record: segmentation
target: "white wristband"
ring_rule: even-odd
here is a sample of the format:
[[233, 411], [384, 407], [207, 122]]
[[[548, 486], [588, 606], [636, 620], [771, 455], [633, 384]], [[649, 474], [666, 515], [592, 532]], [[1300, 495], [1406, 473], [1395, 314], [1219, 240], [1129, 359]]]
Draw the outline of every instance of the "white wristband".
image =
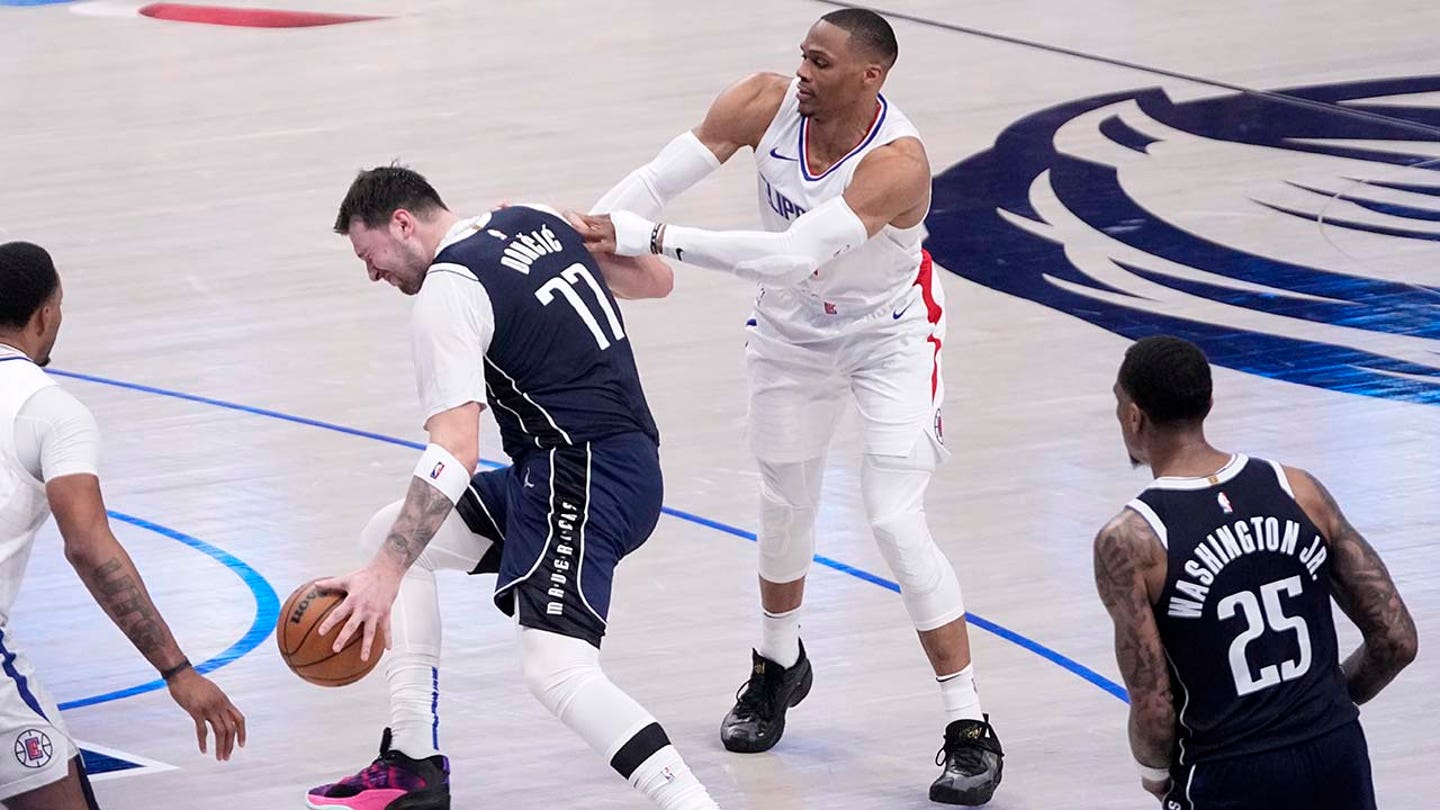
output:
[[615, 255], [632, 257], [651, 254], [657, 224], [630, 211], [613, 211], [610, 215], [615, 229], [616, 239]]
[[414, 471], [416, 477], [438, 490], [453, 503], [457, 503], [470, 485], [470, 475], [465, 466], [447, 450], [438, 444], [431, 443], [427, 446]]
[[1170, 773], [1168, 768], [1157, 768], [1146, 765], [1137, 761], [1136, 765], [1139, 773], [1142, 779], [1149, 782], [1158, 783], [1164, 782], [1170, 779]]

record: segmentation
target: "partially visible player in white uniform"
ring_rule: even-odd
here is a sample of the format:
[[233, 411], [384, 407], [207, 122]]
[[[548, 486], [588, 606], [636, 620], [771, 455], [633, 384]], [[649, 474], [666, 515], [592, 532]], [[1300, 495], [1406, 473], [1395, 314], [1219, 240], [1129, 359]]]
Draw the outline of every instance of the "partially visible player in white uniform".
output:
[[[722, 726], [722, 741], [733, 752], [755, 752], [770, 749], [783, 734], [786, 709], [805, 698], [814, 676], [799, 639], [799, 610], [814, 549], [813, 529], [827, 444], [847, 396], [856, 402], [864, 423], [863, 496], [874, 537], [902, 589], [902, 596], [941, 686], [947, 717], [944, 772], [929, 790], [933, 801], [971, 805], [987, 802], [1000, 781], [1003, 752], [975, 691], [961, 589], [954, 570], [929, 533], [922, 502], [933, 470], [948, 455], [941, 440], [942, 379], [939, 353], [945, 334], [944, 299], [921, 245], [930, 198], [930, 171], [925, 149], [913, 124], [879, 92], [899, 52], [890, 25], [871, 11], [849, 9], [828, 13], [808, 31], [795, 79], [769, 73], [750, 76], [721, 93], [698, 128], [682, 134], [603, 197], [592, 216], [573, 215], [593, 251], [629, 256], [659, 254], [703, 267], [730, 272], [760, 284], [748, 345], [749, 439], [763, 475], [759, 570], [764, 620], [750, 681]], [[763, 231], [714, 232], [655, 222], [665, 204], [745, 147], [754, 149]]]
[[229, 759], [236, 742], [245, 744], [245, 718], [214, 683], [196, 672], [182, 652], [150, 598], [136, 568], [109, 528], [98, 480], [99, 431], [90, 412], [44, 372], [60, 328], [62, 291], [51, 257], [35, 244], [15, 242], [0, 245], [0, 658], [0, 752], [0, 772], [0, 803], [10, 810], [94, 810], [97, 806], [76, 749], [58, 709], [15, 641], [8, 621], [38, 530], [53, 512], [64, 540], [65, 555], [99, 604], [164, 678], [175, 701], [193, 717], [201, 752], [207, 749], [207, 722], [214, 732], [216, 759]]

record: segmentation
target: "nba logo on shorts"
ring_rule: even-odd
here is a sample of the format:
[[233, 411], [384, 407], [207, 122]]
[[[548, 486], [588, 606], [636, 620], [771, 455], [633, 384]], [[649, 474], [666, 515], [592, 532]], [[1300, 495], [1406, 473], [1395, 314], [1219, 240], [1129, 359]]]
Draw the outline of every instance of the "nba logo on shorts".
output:
[[944, 444], [943, 427], [943, 420], [941, 411], [937, 409], [934, 418], [934, 432], [937, 439], [942, 445]]
[[18, 736], [14, 748], [15, 756], [21, 765], [28, 768], [41, 768], [50, 762], [53, 756], [53, 744], [46, 734], [34, 729], [30, 729], [23, 732]]

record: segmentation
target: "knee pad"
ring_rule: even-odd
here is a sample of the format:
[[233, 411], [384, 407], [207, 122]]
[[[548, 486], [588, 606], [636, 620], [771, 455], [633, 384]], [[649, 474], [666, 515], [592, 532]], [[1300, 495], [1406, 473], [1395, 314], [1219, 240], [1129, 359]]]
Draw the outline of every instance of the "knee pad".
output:
[[769, 582], [786, 583], [801, 579], [808, 573], [815, 551], [814, 525], [823, 477], [823, 457], [795, 463], [761, 463], [761, 517], [758, 538], [760, 576]]
[[907, 467], [901, 459], [867, 455], [862, 466], [862, 487], [871, 526], [880, 551], [900, 586], [902, 599], [916, 628], [922, 632], [938, 628], [964, 616], [963, 596], [954, 568], [930, 535], [923, 507], [923, 497], [931, 474], [927, 471]]

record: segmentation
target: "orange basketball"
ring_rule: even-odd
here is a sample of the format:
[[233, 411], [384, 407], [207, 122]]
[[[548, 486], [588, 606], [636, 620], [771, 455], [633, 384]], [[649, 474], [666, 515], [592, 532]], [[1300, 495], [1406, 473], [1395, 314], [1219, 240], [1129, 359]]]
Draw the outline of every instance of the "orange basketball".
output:
[[338, 654], [331, 648], [344, 623], [332, 629], [327, 637], [321, 637], [317, 629], [332, 609], [342, 602], [345, 594], [337, 591], [320, 591], [313, 580], [296, 589], [286, 600], [279, 616], [276, 637], [282, 659], [301, 678], [313, 684], [331, 687], [344, 686], [360, 680], [376, 666], [385, 648], [377, 636], [368, 662], [361, 660], [362, 633], [358, 632]]

